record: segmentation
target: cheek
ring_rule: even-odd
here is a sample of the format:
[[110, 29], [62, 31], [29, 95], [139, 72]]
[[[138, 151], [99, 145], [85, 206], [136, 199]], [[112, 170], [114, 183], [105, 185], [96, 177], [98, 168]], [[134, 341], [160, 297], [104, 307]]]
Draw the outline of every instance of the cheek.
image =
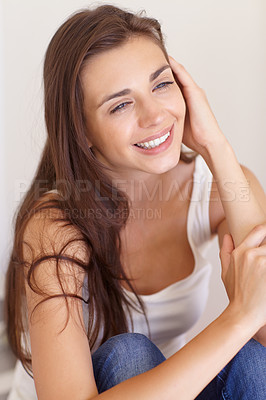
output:
[[86, 138], [88, 143], [90, 147], [94, 145], [95, 145], [96, 137], [95, 132], [96, 128], [95, 126], [95, 122], [93, 118], [89, 113], [85, 113], [85, 117], [86, 133]]
[[119, 116], [112, 118], [107, 118], [109, 119], [105, 121], [105, 134], [106, 140], [110, 141], [115, 144], [120, 143], [127, 143], [131, 135], [134, 124], [133, 118], [131, 113], [125, 112]]
[[108, 118], [103, 121], [98, 121], [94, 123], [90, 131], [88, 128], [88, 140], [90, 140], [95, 148], [98, 148], [99, 151], [105, 152], [107, 151], [112, 153], [118, 151], [119, 153], [120, 148], [123, 148], [122, 144], [128, 143], [130, 139], [130, 135], [129, 128], [130, 124], [125, 122], [122, 118], [118, 121], [114, 118], [113, 120]]
[[88, 142], [90, 142], [92, 146], [97, 147], [101, 147], [106, 144], [106, 141], [109, 135], [108, 134], [108, 125], [101, 120], [101, 118], [96, 118], [96, 116], [87, 115], [86, 125], [87, 131], [87, 138]]

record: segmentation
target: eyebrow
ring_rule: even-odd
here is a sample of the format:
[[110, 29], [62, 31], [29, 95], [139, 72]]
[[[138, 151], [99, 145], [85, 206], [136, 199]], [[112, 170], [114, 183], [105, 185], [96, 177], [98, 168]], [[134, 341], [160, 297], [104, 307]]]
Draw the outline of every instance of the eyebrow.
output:
[[[97, 107], [98, 108], [102, 106], [105, 103], [115, 98], [130, 94], [131, 93], [131, 89], [128, 88], [112, 94], [105, 97]], [[169, 64], [167, 64], [161, 67], [150, 75], [149, 80], [149, 82], [153, 82], [162, 72], [169, 68], [170, 70], [171, 68]]]

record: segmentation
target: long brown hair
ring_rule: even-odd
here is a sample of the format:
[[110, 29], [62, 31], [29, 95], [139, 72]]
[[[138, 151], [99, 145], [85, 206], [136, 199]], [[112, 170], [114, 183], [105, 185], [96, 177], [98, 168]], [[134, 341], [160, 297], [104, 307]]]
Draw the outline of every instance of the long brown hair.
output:
[[[23, 254], [23, 243], [25, 229], [31, 218], [38, 212], [60, 210], [62, 216], [60, 220], [64, 226], [74, 226], [80, 233], [80, 237], [74, 240], [82, 240], [89, 252], [89, 262], [82, 262], [74, 257], [68, 260], [85, 270], [89, 299], [81, 298], [88, 308], [89, 318], [87, 335], [92, 348], [102, 326], [103, 330], [102, 343], [111, 336], [128, 331], [129, 327], [123, 306], [125, 306], [130, 316], [130, 304], [120, 284], [121, 279], [125, 280], [136, 296], [140, 308], [146, 317], [144, 306], [124, 272], [120, 257], [121, 248], [120, 231], [126, 224], [129, 214], [129, 202], [126, 194], [118, 190], [114, 193], [114, 189], [104, 167], [94, 156], [86, 140], [89, 134], [86, 129], [83, 105], [83, 95], [81, 81], [81, 73], [88, 60], [95, 55], [121, 45], [133, 35], [143, 35], [150, 38], [158, 44], [167, 56], [159, 22], [142, 14], [133, 14], [110, 5], [105, 5], [92, 10], [83, 10], [73, 15], [61, 26], [52, 39], [46, 53], [44, 69], [45, 118], [48, 136], [36, 174], [17, 214], [15, 229], [14, 243], [6, 279], [6, 316], [9, 342], [16, 356], [20, 359], [27, 370], [31, 371], [31, 354], [25, 343], [25, 334], [27, 334], [27, 308], [25, 302], [25, 281], [34, 291], [33, 277], [35, 269], [48, 259], [56, 259], [57, 265], [65, 260], [64, 251], [68, 243], [59, 251], [40, 255], [29, 264], [25, 274], [25, 260]], [[45, 200], [40, 201], [40, 193], [57, 188], [61, 199]], [[189, 163], [185, 155], [181, 153], [181, 159]], [[81, 190], [81, 183], [86, 183], [86, 190]], [[71, 295], [63, 291], [65, 298]], [[54, 296], [46, 296], [46, 300]]]

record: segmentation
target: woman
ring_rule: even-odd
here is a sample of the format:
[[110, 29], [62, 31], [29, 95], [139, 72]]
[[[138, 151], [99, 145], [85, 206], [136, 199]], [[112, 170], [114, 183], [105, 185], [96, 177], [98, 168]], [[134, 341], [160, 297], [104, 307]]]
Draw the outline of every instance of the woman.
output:
[[[264, 399], [263, 367], [265, 359], [265, 278], [265, 195], [255, 177], [246, 169], [241, 169], [229, 144], [220, 130], [204, 95], [183, 67], [166, 54], [159, 23], [155, 20], [128, 13], [112, 6], [101, 6], [94, 10], [85, 10], [74, 15], [59, 28], [47, 50], [44, 68], [45, 110], [48, 139], [33, 183], [18, 213], [14, 246], [7, 277], [7, 309], [8, 331], [11, 347], [26, 369], [33, 372], [38, 399], [162, 399], [220, 399], [221, 393], [228, 398]], [[204, 257], [204, 247], [213, 233], [219, 235], [224, 282], [231, 302], [221, 316], [185, 346], [185, 333], [199, 317], [206, 303], [210, 267]], [[25, 375], [16, 382], [10, 398], [30, 398], [31, 394], [22, 394]], [[182, 142], [200, 155], [191, 157], [180, 151]]]

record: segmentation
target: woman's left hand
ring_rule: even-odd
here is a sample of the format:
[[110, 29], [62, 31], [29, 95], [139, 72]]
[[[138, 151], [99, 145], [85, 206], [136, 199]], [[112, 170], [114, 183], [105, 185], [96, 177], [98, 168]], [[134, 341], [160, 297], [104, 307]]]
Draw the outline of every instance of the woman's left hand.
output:
[[217, 144], [226, 142], [226, 140], [218, 125], [214, 115], [211, 110], [205, 93], [194, 81], [184, 67], [171, 57], [169, 57], [171, 68], [178, 84], [183, 94], [187, 108], [184, 131], [183, 142], [188, 147], [202, 155], [203, 157], [207, 155], [212, 147]]

